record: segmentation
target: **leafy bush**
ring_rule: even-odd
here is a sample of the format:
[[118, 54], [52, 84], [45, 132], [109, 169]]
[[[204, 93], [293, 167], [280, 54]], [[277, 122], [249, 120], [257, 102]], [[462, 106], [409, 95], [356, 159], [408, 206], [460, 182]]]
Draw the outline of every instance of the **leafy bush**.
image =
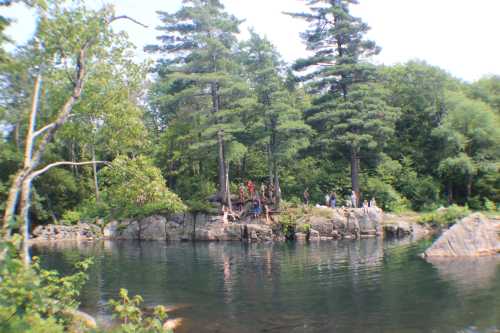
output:
[[154, 308], [152, 316], [144, 318], [140, 306], [143, 301], [142, 297], [138, 294], [130, 298], [126, 289], [120, 289], [120, 300], [110, 300], [109, 303], [111, 305], [113, 312], [113, 318], [118, 318], [121, 322], [121, 326], [114, 332], [119, 333], [162, 333], [173, 332], [170, 330], [163, 329], [163, 323], [167, 316], [165, 307], [160, 305]]
[[13, 332], [62, 332], [66, 331], [71, 321], [71, 311], [76, 310], [79, 304], [76, 299], [81, 288], [87, 279], [86, 271], [89, 267], [92, 261], [88, 259], [76, 264], [77, 273], [62, 277], [55, 271], [41, 270], [37, 257], [33, 258], [33, 264], [28, 266], [18, 257], [17, 252], [18, 245], [16, 241], [3, 244], [8, 247], [6, 257], [3, 261], [0, 270], [1, 281], [0, 286], [0, 331], [6, 333]]
[[156, 213], [173, 213], [183, 211], [185, 207], [180, 198], [166, 187], [165, 182], [160, 170], [154, 166], [151, 160], [145, 157], [141, 156], [131, 159], [125, 156], [119, 156], [113, 161], [111, 165], [102, 169], [99, 173], [103, 184], [102, 195], [102, 201], [107, 204], [111, 216], [115, 218], [140, 217], [150, 215]]
[[460, 219], [466, 216], [470, 213], [470, 210], [466, 207], [456, 205], [452, 205], [447, 208], [441, 208], [433, 212], [422, 215], [419, 220], [419, 223], [431, 224], [441, 226], [447, 226], [451, 225], [455, 223]]
[[79, 211], [71, 210], [67, 210], [69, 211], [64, 212], [61, 222], [64, 224], [69, 225], [77, 224], [80, 220], [81, 222], [81, 215]]
[[364, 192], [363, 194], [367, 201], [371, 199], [371, 198], [375, 198], [377, 202], [378, 206], [387, 211], [401, 211], [406, 210], [409, 204], [408, 200], [400, 195], [390, 184], [384, 183], [381, 179], [375, 178], [368, 178], [364, 187]]
[[492, 201], [487, 198], [485, 198], [484, 201], [484, 206], [486, 210], [492, 212], [497, 210], [496, 204]]
[[298, 229], [299, 232], [302, 232], [306, 234], [310, 232], [311, 228], [311, 225], [307, 223], [306, 224], [300, 225]]

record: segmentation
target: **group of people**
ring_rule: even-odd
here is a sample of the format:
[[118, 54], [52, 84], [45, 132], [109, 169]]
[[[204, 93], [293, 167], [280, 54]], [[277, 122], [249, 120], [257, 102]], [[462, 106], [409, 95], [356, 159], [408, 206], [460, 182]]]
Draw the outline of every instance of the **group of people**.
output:
[[[337, 193], [334, 191], [326, 194], [325, 197], [325, 204], [327, 207], [336, 208], [337, 206]], [[360, 207], [359, 204], [359, 198], [357, 193], [353, 190], [351, 193], [350, 200], [346, 200], [346, 206], [349, 207], [356, 208]], [[376, 207], [376, 201], [373, 197], [369, 202], [366, 200], [363, 201], [362, 208], [366, 209], [370, 207]], [[309, 190], [310, 189], [306, 188], [303, 194], [303, 201], [305, 205], [309, 205], [310, 199], [310, 195]]]
[[245, 184], [240, 184], [239, 189], [239, 207], [240, 211], [242, 211], [247, 201], [250, 200], [252, 201], [252, 207], [251, 212], [255, 218], [261, 215], [263, 211], [263, 208], [267, 209], [268, 205], [275, 204], [276, 202], [276, 190], [274, 184], [270, 183], [262, 183], [259, 190], [256, 190], [255, 184], [251, 180], [247, 180]]

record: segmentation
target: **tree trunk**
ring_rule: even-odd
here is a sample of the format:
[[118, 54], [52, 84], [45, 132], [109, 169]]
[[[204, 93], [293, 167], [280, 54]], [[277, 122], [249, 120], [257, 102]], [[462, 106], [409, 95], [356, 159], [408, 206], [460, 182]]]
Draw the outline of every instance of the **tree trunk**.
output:
[[[219, 186], [219, 190], [218, 197], [222, 204], [226, 203], [227, 194], [226, 171], [226, 163], [224, 153], [224, 131], [220, 128], [217, 133], [218, 147], [218, 170]], [[220, 106], [220, 100], [218, 92], [219, 86], [217, 82], [212, 82], [210, 86], [211, 91], [212, 103], [212, 113], [215, 114], [219, 112]]]
[[352, 189], [356, 194], [359, 199], [359, 158], [357, 150], [354, 146], [351, 149], [351, 181]]
[[271, 148], [271, 144], [267, 144], [267, 148], [268, 166], [269, 184], [269, 185], [273, 184], [274, 180], [273, 179], [273, 161]]
[[227, 195], [226, 174], [226, 166], [224, 154], [224, 144], [223, 131], [219, 130], [217, 134], [218, 142], [218, 159], [219, 191], [219, 198], [222, 203], [226, 203], [225, 199]]
[[19, 197], [21, 190], [22, 183], [27, 174], [27, 170], [20, 170], [15, 176], [9, 191], [8, 197], [6, 202], [4, 214], [3, 219], [3, 225], [2, 232], [4, 237], [9, 238], [11, 235], [11, 225], [12, 225]]
[[29, 176], [23, 181], [22, 186], [20, 204], [20, 211], [21, 221], [23, 221], [23, 225], [20, 233], [22, 237], [22, 252], [21, 256], [25, 263], [25, 264], [30, 265], [31, 259], [29, 253], [29, 244], [28, 246], [30, 235], [29, 231], [30, 227], [29, 212], [31, 204], [31, 186], [32, 178]]
[[230, 190], [229, 173], [229, 162], [226, 162], [225, 169], [225, 176], [226, 194], [226, 202], [228, 206], [230, 213], [232, 210], [232, 203]]
[[472, 192], [472, 176], [468, 176], [467, 181], [467, 186], [466, 190], [467, 196], [467, 200], [469, 200], [471, 196]]
[[448, 198], [448, 203], [450, 206], [453, 202], [453, 186], [451, 182], [449, 182], [448, 185], [448, 194], [447, 192]]
[[279, 179], [278, 166], [276, 161], [274, 161], [274, 186], [275, 192], [276, 208], [279, 208], [281, 197], [281, 192]]
[[35, 132], [38, 103], [42, 78], [41, 74], [38, 74], [35, 79], [33, 94], [31, 104], [31, 109], [29, 118], [28, 131], [26, 137], [23, 164], [23, 169], [17, 173], [11, 186], [6, 204], [3, 221], [3, 232], [5, 237], [9, 238], [11, 233], [10, 228], [19, 198], [19, 194], [21, 191], [22, 183], [32, 170], [33, 166], [32, 158], [34, 142], [36, 137]]
[[95, 162], [96, 161], [95, 154], [95, 147], [93, 143], [91, 148], [92, 152], [92, 159], [94, 162], [92, 165], [93, 170], [93, 174], [95, 191], [96, 202], [99, 202], [99, 189], [97, 173], [97, 166]]

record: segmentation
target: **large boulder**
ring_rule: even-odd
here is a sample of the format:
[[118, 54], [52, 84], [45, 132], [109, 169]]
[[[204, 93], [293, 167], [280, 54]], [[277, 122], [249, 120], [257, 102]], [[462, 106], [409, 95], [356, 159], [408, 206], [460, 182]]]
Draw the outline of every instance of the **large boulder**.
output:
[[309, 222], [310, 228], [318, 232], [320, 236], [329, 237], [334, 237], [332, 236], [337, 233], [334, 232], [334, 225], [332, 222], [332, 220], [322, 216], [314, 216], [310, 217]]
[[345, 208], [327, 209], [329, 214], [312, 215], [298, 222], [299, 226], [303, 224], [309, 224], [312, 229], [318, 232], [318, 237], [321, 239], [354, 238], [367, 237], [372, 237], [383, 234], [381, 227], [383, 219], [383, 214], [382, 210], [376, 207], [364, 208], [349, 209]]
[[464, 218], [454, 225], [436, 240], [435, 243], [424, 252], [424, 257], [470, 257], [488, 255], [492, 255], [500, 253], [500, 243], [495, 223], [489, 220], [480, 213], [474, 213]]
[[145, 240], [166, 240], [167, 236], [166, 229], [166, 217], [159, 215], [154, 215], [145, 218], [140, 221], [140, 239]]

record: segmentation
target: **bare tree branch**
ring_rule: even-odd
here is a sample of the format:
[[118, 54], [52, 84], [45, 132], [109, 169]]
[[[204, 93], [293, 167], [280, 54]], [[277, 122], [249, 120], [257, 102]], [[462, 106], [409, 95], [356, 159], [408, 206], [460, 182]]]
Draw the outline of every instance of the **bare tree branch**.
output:
[[51, 123], [38, 130], [34, 132], [33, 137], [34, 138], [38, 137], [40, 135], [47, 130], [53, 127], [54, 125], [55, 127], [55, 123]]
[[132, 21], [132, 22], [137, 24], [145, 28], [148, 28], [148, 26], [126, 15], [122, 15], [118, 16], [115, 16], [110, 19], [108, 23], [109, 24], [113, 22], [114, 21], [121, 19], [126, 19]]
[[58, 161], [60, 162], [56, 162], [49, 164], [43, 168], [36, 171], [33, 171], [27, 178], [32, 179], [46, 172], [52, 168], [55, 167], [63, 165], [72, 165], [77, 166], [81, 165], [98, 164], [104, 164], [108, 165], [111, 164], [107, 161], [92, 161], [80, 162], [62, 161]]

